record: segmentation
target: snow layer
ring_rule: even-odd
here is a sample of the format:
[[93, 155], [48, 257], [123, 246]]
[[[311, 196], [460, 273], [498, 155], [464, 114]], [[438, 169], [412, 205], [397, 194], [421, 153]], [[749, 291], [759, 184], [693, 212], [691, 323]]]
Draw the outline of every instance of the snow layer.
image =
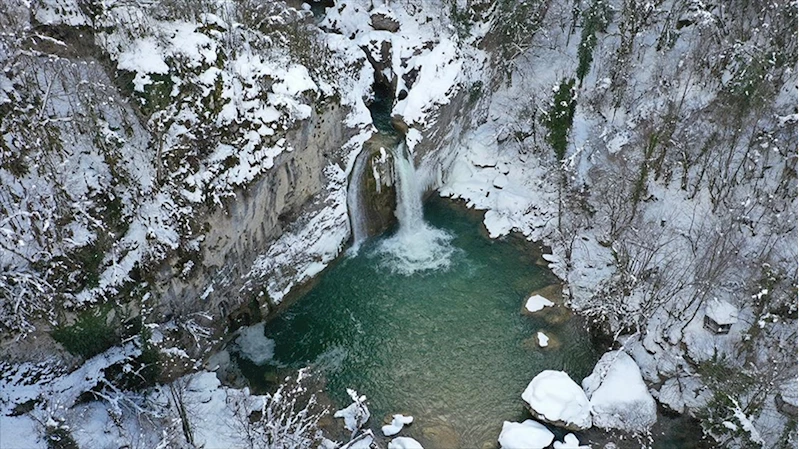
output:
[[537, 417], [544, 419], [556, 425], [561, 425], [581, 430], [592, 427], [591, 409], [588, 398], [584, 392], [566, 373], [561, 371], [545, 370], [534, 377], [522, 394], [522, 399], [526, 402]]
[[401, 431], [404, 425], [412, 424], [413, 420], [413, 417], [400, 414], [393, 415], [391, 423], [383, 426], [381, 428], [382, 433], [386, 436], [391, 436], [395, 435]]
[[534, 295], [527, 299], [525, 304], [525, 308], [528, 312], [533, 313], [542, 310], [546, 307], [554, 306], [554, 302], [540, 295]]
[[408, 437], [398, 437], [388, 442], [388, 449], [424, 449], [421, 443], [412, 438]]
[[735, 306], [726, 301], [714, 298], [709, 301], [705, 309], [706, 315], [720, 325], [737, 323], [739, 311]]
[[633, 359], [623, 351], [610, 351], [603, 355], [595, 367], [591, 375], [584, 379], [582, 383], [584, 390], [590, 400], [594, 426], [616, 429], [633, 432], [645, 432], [656, 422], [656, 404], [643, 381], [640, 370]]
[[505, 421], [498, 439], [501, 449], [542, 449], [548, 447], [554, 439], [554, 434], [543, 425], [533, 420], [526, 420], [522, 423]]

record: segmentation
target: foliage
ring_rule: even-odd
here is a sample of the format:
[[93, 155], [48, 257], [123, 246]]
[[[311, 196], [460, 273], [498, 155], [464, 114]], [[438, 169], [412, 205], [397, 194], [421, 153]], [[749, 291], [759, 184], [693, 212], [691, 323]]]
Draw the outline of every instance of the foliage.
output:
[[542, 118], [542, 123], [548, 130], [547, 137], [547, 141], [553, 149], [557, 160], [561, 161], [565, 158], [570, 130], [572, 126], [576, 105], [576, 96], [575, 81], [573, 78], [568, 80], [564, 78], [554, 89], [554, 97], [547, 112]]
[[82, 356], [87, 359], [104, 351], [118, 343], [119, 338], [114, 327], [108, 324], [109, 314], [112, 309], [109, 305], [92, 310], [88, 310], [81, 313], [74, 324], [69, 326], [60, 326], [53, 330], [51, 334], [54, 339], [63, 345], [66, 350], [73, 354]]
[[576, 75], [581, 83], [589, 72], [593, 58], [593, 52], [597, 42], [597, 33], [605, 31], [609, 23], [611, 15], [609, 5], [603, 0], [594, 0], [589, 8], [583, 12], [581, 39], [578, 48], [578, 66], [576, 70]]
[[57, 423], [51, 423], [55, 425], [47, 425], [45, 431], [45, 439], [48, 449], [79, 449], [79, 446], [71, 434], [68, 426], [60, 425]]

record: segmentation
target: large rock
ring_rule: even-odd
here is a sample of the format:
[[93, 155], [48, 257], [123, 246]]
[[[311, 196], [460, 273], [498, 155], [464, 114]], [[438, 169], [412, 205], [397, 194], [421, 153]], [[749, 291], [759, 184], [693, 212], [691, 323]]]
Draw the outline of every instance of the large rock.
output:
[[400, 23], [396, 20], [382, 13], [378, 13], [371, 16], [371, 25], [373, 29], [394, 32], [398, 31], [400, 27]]
[[656, 404], [649, 392], [642, 378], [640, 370], [633, 359], [623, 351], [611, 351], [604, 354], [595, 367], [591, 375], [583, 380], [582, 385], [590, 401], [593, 417], [593, 422], [595, 426], [633, 432], [646, 432], [656, 421]]
[[532, 420], [527, 420], [522, 423], [505, 421], [501, 432], [498, 438], [501, 449], [542, 449], [547, 447], [554, 441], [554, 434], [542, 424]]
[[529, 384], [522, 394], [522, 398], [527, 404], [533, 416], [540, 420], [571, 430], [585, 430], [592, 426], [591, 410], [588, 398], [584, 392], [566, 373], [561, 371], [545, 370], [538, 374]]

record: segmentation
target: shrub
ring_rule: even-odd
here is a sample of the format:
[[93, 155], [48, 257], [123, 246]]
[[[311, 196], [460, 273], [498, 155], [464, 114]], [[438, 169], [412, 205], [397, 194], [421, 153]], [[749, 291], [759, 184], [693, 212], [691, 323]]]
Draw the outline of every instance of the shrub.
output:
[[81, 356], [87, 359], [106, 350], [119, 342], [119, 338], [114, 328], [106, 324], [111, 307], [105, 307], [87, 311], [80, 314], [76, 322], [70, 326], [60, 326], [52, 331], [51, 335], [58, 342], [70, 353]]
[[556, 88], [553, 100], [550, 104], [550, 109], [542, 118], [543, 125], [548, 129], [547, 140], [555, 152], [556, 157], [559, 161], [564, 159], [568, 142], [568, 137], [573, 121], [576, 105], [576, 98], [575, 81], [573, 78], [568, 80], [564, 78]]

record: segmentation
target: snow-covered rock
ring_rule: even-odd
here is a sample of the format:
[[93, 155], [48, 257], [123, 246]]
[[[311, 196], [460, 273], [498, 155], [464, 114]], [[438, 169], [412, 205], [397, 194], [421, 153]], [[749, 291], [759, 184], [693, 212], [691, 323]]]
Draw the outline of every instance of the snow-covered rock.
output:
[[547, 347], [549, 344], [549, 337], [542, 332], [537, 332], [537, 335], [536, 335], [539, 347]]
[[505, 421], [501, 432], [498, 438], [498, 441], [502, 449], [542, 449], [548, 447], [554, 439], [554, 434], [545, 427], [544, 425], [533, 420], [526, 420], [522, 423]]
[[420, 443], [414, 439], [409, 437], [398, 437], [389, 442], [388, 449], [424, 449]]
[[374, 441], [374, 436], [371, 430], [367, 429], [367, 430], [363, 432], [354, 438], [349, 442], [343, 446], [339, 446], [334, 443], [332, 447], [342, 449], [371, 449]]
[[643, 432], [649, 429], [656, 421], [656, 404], [643, 381], [640, 370], [633, 359], [623, 351], [609, 351], [602, 356], [590, 376], [583, 380], [582, 385], [590, 401], [594, 425], [604, 428], [610, 428], [633, 432]]
[[400, 432], [404, 425], [411, 424], [413, 421], [413, 417], [400, 414], [394, 414], [391, 423], [383, 426], [381, 428], [382, 433], [386, 436], [391, 436], [395, 435]]
[[508, 178], [504, 174], [500, 174], [495, 178], [493, 182], [493, 186], [499, 189], [501, 189], [505, 188], [508, 184]]
[[554, 306], [554, 302], [540, 295], [535, 294], [526, 300], [525, 306], [525, 310], [530, 313], [534, 313], [544, 309], [545, 307], [549, 307]]
[[564, 436], [562, 443], [561, 441], [556, 441], [552, 444], [554, 449], [590, 449], [590, 446], [586, 445], [581, 445], [577, 437], [574, 434], [570, 433]]
[[528, 405], [533, 416], [554, 425], [572, 430], [583, 430], [592, 427], [591, 409], [588, 398], [583, 390], [563, 371], [545, 370], [538, 374], [529, 384], [522, 394], [522, 398]]
[[657, 394], [657, 398], [660, 403], [679, 413], [683, 413], [690, 410], [696, 410], [706, 405], [712, 397], [712, 393], [697, 377], [689, 376], [668, 378], [662, 386]]
[[344, 425], [347, 430], [354, 432], [361, 428], [366, 423], [370, 417], [370, 412], [365, 402], [367, 397], [364, 395], [359, 396], [355, 390], [347, 389], [347, 391], [354, 402], [342, 410], [335, 411], [334, 418], [344, 418]]

